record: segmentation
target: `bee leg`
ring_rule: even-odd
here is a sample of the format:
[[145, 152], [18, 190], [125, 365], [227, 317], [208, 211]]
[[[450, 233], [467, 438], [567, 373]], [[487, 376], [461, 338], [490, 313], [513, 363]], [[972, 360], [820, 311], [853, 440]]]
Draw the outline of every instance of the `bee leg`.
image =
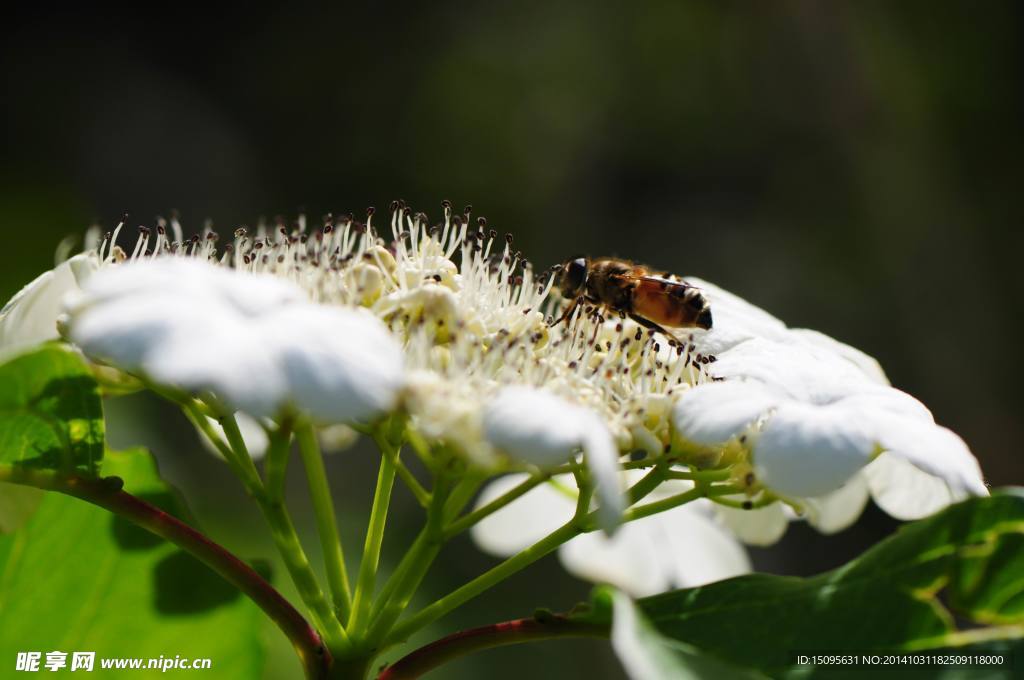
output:
[[601, 328], [601, 324], [599, 320], [596, 320], [594, 324], [594, 330], [592, 335], [589, 341], [589, 344], [592, 345], [595, 343]]
[[670, 344], [675, 344], [677, 341], [676, 337], [671, 333], [661, 326], [634, 313], [629, 313], [628, 315], [633, 321], [646, 328], [653, 330], [662, 334], [666, 337]]
[[563, 314], [549, 326], [552, 328], [571, 317], [574, 312], [583, 299], [582, 296], [574, 299], [568, 306]]

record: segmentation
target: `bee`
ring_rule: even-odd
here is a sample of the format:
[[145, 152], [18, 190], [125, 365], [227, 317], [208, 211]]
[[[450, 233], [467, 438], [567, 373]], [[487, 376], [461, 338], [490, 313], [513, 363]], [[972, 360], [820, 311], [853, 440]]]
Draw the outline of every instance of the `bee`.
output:
[[697, 288], [682, 281], [671, 278], [669, 274], [656, 274], [644, 266], [621, 259], [574, 257], [565, 262], [555, 270], [556, 283], [563, 297], [572, 301], [559, 319], [551, 325], [556, 325], [571, 316], [578, 304], [585, 302], [601, 306], [627, 316], [642, 326], [661, 333], [671, 340], [675, 338], [666, 328], [692, 328], [711, 329], [713, 316], [706, 300]]

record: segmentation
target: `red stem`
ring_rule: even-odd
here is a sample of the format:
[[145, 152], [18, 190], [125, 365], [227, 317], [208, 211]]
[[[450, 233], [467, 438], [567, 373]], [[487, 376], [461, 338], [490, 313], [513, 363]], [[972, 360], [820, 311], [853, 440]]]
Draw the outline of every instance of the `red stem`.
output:
[[382, 670], [376, 680], [413, 680], [451, 660], [479, 650], [546, 639], [569, 637], [589, 637], [606, 638], [609, 633], [608, 627], [597, 624], [581, 622], [559, 614], [549, 614], [542, 617], [519, 619], [461, 631], [440, 639], [416, 650]]

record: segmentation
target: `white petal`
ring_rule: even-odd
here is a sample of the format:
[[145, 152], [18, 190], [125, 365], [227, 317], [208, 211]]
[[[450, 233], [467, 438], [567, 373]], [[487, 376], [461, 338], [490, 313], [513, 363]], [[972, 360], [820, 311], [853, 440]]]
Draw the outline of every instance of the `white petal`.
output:
[[620, 471], [619, 452], [611, 435], [604, 423], [596, 414], [591, 414], [593, 425], [584, 433], [583, 440], [585, 462], [595, 485], [595, 495], [597, 502], [597, 519], [600, 526], [607, 532], [614, 531], [620, 523], [626, 504]]
[[[542, 484], [481, 521], [471, 529], [471, 536], [478, 547], [490, 554], [500, 557], [510, 556], [540, 540], [569, 521], [575, 513], [575, 499], [548, 484]], [[485, 487], [476, 502], [475, 509], [482, 507], [508, 492], [528, 478], [527, 474], [510, 474], [496, 480]], [[559, 483], [573, 485], [572, 475], [555, 477]]]
[[[615, 653], [631, 680], [697, 680], [701, 676], [696, 672], [690, 672], [674, 657], [677, 652], [669, 651], [672, 643], [663, 639], [648, 621], [642, 618], [637, 608], [627, 595], [621, 592], [612, 592], [613, 611], [611, 641]], [[685, 674], [681, 676], [681, 667]]]
[[[892, 508], [895, 517], [922, 516], [954, 500], [987, 493], [977, 462], [961, 439], [949, 430], [935, 425], [926, 409], [910, 396], [891, 388], [871, 388], [822, 407], [791, 402], [780, 407], [766, 424], [755, 446], [754, 461], [768, 487], [787, 495], [801, 497], [820, 496], [838, 489], [879, 452], [885, 450], [888, 456], [901, 459], [934, 478], [946, 490], [935, 492], [936, 485], [921, 478], [913, 483], [910, 471], [883, 463], [867, 476], [874, 496]], [[900, 481], [891, 483], [879, 471], [885, 469], [895, 470]], [[932, 508], [914, 510], [910, 506]], [[926, 503], [924, 493], [931, 494]]]
[[542, 467], [550, 467], [564, 463], [582, 448], [584, 434], [593, 423], [586, 410], [545, 390], [519, 386], [504, 387], [484, 406], [483, 425], [486, 438], [493, 445], [516, 459]]
[[89, 355], [164, 384], [195, 392], [211, 391], [225, 406], [259, 417], [276, 418], [285, 407], [294, 407], [322, 423], [364, 420], [394, 407], [403, 377], [402, 350], [380, 321], [367, 312], [310, 304], [301, 289], [286, 280], [228, 270], [195, 259], [163, 258], [107, 268], [92, 278], [79, 297], [69, 305], [68, 335]]
[[[279, 361], [279, 353], [269, 348], [249, 325], [215, 310], [203, 319], [205, 326], [203, 333], [188, 332], [189, 326], [177, 327], [152, 346], [146, 355], [141, 371], [158, 383], [175, 386], [193, 393], [212, 392], [227, 408], [243, 411], [255, 417], [274, 418], [286, 402], [288, 384]], [[191, 322], [180, 315], [178, 320]]]
[[712, 354], [721, 354], [747, 340], [754, 338], [783, 339], [787, 332], [785, 324], [770, 314], [737, 296], [709, 282], [695, 278], [688, 278], [687, 282], [699, 288], [706, 299], [712, 312], [713, 326], [711, 330], [702, 333], [697, 330], [697, 343], [701, 352]]
[[[198, 345], [210, 331], [210, 323], [226, 321], [203, 301], [196, 302], [173, 295], [159, 294], [149, 298], [138, 296], [128, 297], [113, 304], [89, 305], [72, 314], [67, 326], [69, 336], [87, 355], [133, 373], [145, 369], [148, 358], [165, 345], [173, 345], [179, 334], [184, 338], [193, 338]], [[100, 273], [93, 280], [105, 278]]]
[[845, 408], [860, 410], [866, 419], [873, 419], [880, 413], [919, 421], [930, 425], [934, 424], [933, 415], [927, 407], [915, 398], [908, 394], [895, 388], [870, 386], [840, 400]]
[[[867, 483], [864, 473], [854, 475], [842, 488], [828, 494], [814, 498], [804, 499], [807, 521], [819, 531], [825, 534], [837, 533], [853, 524], [863, 511], [869, 496]], [[872, 462], [867, 469], [871, 468]]]
[[291, 304], [308, 302], [309, 298], [301, 288], [290, 281], [267, 274], [253, 274], [220, 268], [213, 268], [216, 274], [211, 281], [213, 290], [224, 304], [247, 316], [261, 316], [280, 308], [289, 308]]
[[79, 303], [94, 304], [130, 296], [147, 296], [158, 293], [171, 293], [181, 297], [201, 300], [227, 308], [242, 316], [256, 316], [291, 303], [308, 301], [308, 296], [295, 284], [283, 278], [223, 268], [198, 258], [160, 257], [105, 267], [102, 276], [94, 278], [85, 289], [86, 295], [71, 306], [76, 307]]
[[681, 436], [689, 441], [704, 445], [720, 444], [744, 432], [747, 427], [779, 403], [780, 397], [757, 383], [740, 381], [732, 382], [725, 381], [702, 384], [683, 392], [678, 398], [673, 408], [673, 423]]
[[923, 472], [905, 460], [888, 454], [882, 454], [864, 470], [871, 491], [871, 495], [880, 508], [894, 518], [906, 521], [920, 519], [940, 510], [957, 500], [946, 483], [941, 479]]
[[[766, 546], [773, 545], [784, 535], [789, 523], [782, 502], [776, 502], [761, 508], [746, 510], [719, 505], [716, 505], [716, 510], [730, 530], [745, 544], [759, 546]], [[736, 500], [743, 500], [737, 496]]]
[[765, 425], [754, 448], [754, 462], [765, 485], [785, 495], [799, 497], [822, 495], [839, 488], [870, 460], [877, 447], [869, 429], [859, 419], [851, 418], [850, 412], [840, 406], [814, 406], [791, 402], [780, 407]]
[[624, 506], [618, 461], [619, 453], [611, 434], [602, 420], [591, 411], [544, 390], [520, 386], [509, 386], [501, 389], [484, 409], [483, 426], [486, 438], [496, 448], [517, 459], [543, 467], [550, 467], [568, 461], [581, 448], [595, 484], [598, 503], [598, 519], [604, 529], [611, 531], [620, 520]]
[[978, 463], [963, 440], [957, 435], [946, 428], [937, 425], [893, 417], [882, 418], [876, 417], [874, 421], [878, 439], [888, 455], [904, 459], [920, 470], [942, 480], [949, 487], [952, 498], [958, 500], [973, 495], [989, 495]]
[[939, 426], [891, 419], [880, 425], [880, 439], [886, 451], [867, 467], [865, 471], [872, 496], [881, 508], [895, 518], [906, 520], [917, 519], [931, 514], [949, 505], [972, 495], [987, 495], [980, 468], [964, 442], [952, 432]]
[[99, 266], [95, 253], [89, 252], [79, 254], [64, 262], [52, 270], [44, 273], [21, 289], [0, 311], [0, 357], [8, 357], [20, 351], [58, 337], [57, 320], [62, 312], [62, 299], [70, 292], [77, 291]]
[[673, 586], [671, 568], [661, 563], [671, 560], [669, 545], [656, 545], [650, 540], [649, 532], [638, 525], [646, 519], [624, 525], [615, 535], [610, 537], [600, 532], [594, 532], [575, 537], [559, 549], [559, 559], [568, 572], [590, 582], [612, 584], [637, 597], [651, 595], [669, 590]]
[[755, 337], [718, 356], [718, 361], [712, 367], [713, 374], [728, 381], [740, 379], [759, 382], [776, 392], [783, 393], [794, 399], [808, 403], [827, 404], [860, 391], [873, 384], [855, 365], [830, 351], [819, 349], [807, 343], [788, 338], [784, 342]]
[[841, 342], [821, 332], [810, 329], [790, 329], [791, 334], [811, 344], [834, 353], [855, 365], [871, 380], [879, 385], [888, 386], [890, 383], [884, 371], [878, 361], [861, 350]]
[[624, 524], [612, 538], [595, 532], [572, 539], [560, 551], [560, 558], [569, 572], [589, 581], [611, 583], [637, 596], [644, 596], [675, 588], [696, 586], [749, 572], [750, 564], [746, 552], [733, 535], [718, 522], [708, 502], [698, 501], [650, 517]]
[[403, 357], [401, 347], [377, 318], [361, 311], [314, 305], [294, 305], [262, 319], [261, 326], [268, 345], [276, 353], [276, 360], [287, 381], [289, 399], [294, 406], [322, 423], [348, 422], [368, 419], [393, 409], [403, 378]]

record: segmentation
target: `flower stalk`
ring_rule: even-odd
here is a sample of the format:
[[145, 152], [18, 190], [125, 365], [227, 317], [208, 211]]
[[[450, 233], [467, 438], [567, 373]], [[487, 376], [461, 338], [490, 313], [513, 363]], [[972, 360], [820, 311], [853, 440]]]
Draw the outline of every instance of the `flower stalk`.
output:
[[334, 507], [318, 442], [312, 426], [305, 423], [296, 430], [299, 452], [305, 469], [314, 510], [318, 533], [320, 538], [328, 584], [337, 618], [343, 621], [347, 620], [354, 606], [350, 596], [350, 589], [341, 539], [337, 529]]
[[348, 625], [349, 630], [358, 635], [366, 624], [370, 613], [372, 599], [374, 592], [386, 522], [396, 471], [393, 461], [397, 454], [396, 447], [392, 446], [384, 437], [379, 436], [375, 438], [382, 452], [380, 464], [370, 516], [352, 608], [352, 615]]
[[550, 639], [587, 637], [606, 638], [609, 633], [608, 626], [576, 620], [560, 613], [497, 623], [466, 630], [447, 636], [416, 650], [387, 667], [377, 676], [377, 680], [414, 680], [454, 659], [485, 649]]

